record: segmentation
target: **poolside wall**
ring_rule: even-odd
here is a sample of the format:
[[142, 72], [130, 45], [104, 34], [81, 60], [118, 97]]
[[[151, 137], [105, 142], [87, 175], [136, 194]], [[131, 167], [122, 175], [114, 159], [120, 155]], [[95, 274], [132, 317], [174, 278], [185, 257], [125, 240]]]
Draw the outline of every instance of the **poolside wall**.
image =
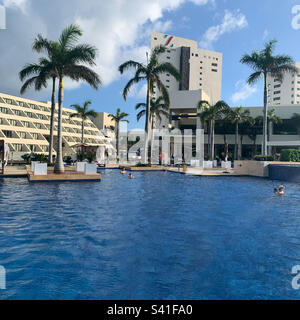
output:
[[267, 177], [269, 176], [268, 167], [269, 162], [260, 161], [244, 160], [242, 161], [234, 161], [234, 173], [236, 174], [253, 176], [260, 177]]
[[270, 164], [269, 167], [269, 178], [275, 180], [285, 181], [294, 182], [300, 183], [300, 165], [281, 165], [275, 164], [277, 165]]

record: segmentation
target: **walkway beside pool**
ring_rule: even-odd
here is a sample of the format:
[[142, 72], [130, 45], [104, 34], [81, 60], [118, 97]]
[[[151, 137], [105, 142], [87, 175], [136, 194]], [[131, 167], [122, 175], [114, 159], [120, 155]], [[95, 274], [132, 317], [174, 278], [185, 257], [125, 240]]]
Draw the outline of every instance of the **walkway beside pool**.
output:
[[25, 166], [8, 166], [4, 168], [6, 169], [5, 170], [4, 175], [0, 174], [0, 177], [4, 178], [15, 177], [25, 177], [27, 176], [27, 172]]
[[199, 176], [247, 176], [247, 175], [235, 173], [234, 169], [212, 168], [214, 169], [203, 169], [199, 167], [190, 167], [185, 171], [184, 172], [182, 168], [168, 168], [168, 171], [176, 173]]

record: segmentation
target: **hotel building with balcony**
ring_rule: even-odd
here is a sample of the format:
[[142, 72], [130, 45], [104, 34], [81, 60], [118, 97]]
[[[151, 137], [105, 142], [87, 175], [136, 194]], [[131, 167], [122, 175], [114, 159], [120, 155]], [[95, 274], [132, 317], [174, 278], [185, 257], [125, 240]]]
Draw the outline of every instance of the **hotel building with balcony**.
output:
[[[50, 116], [51, 112], [51, 102], [40, 102], [0, 93], [0, 140], [5, 140], [10, 149], [10, 159], [16, 160], [20, 160], [22, 155], [31, 152], [47, 154], [49, 149]], [[81, 118], [77, 117], [70, 118], [70, 115], [76, 111], [68, 108], [63, 108], [62, 123], [63, 149], [63, 155], [70, 155], [76, 153], [76, 145], [81, 143]], [[95, 146], [107, 143], [107, 138], [92, 121], [89, 119], [85, 121], [84, 138], [84, 142], [91, 146]], [[58, 109], [56, 104], [54, 124], [54, 145], [53, 154], [55, 154], [57, 133], [57, 125]]]

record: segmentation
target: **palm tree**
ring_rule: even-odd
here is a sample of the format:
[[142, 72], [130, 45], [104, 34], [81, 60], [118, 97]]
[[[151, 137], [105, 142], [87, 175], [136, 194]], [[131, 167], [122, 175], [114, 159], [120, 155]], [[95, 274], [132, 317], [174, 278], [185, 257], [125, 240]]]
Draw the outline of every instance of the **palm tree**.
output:
[[219, 101], [215, 104], [210, 104], [208, 101], [204, 100], [200, 100], [197, 107], [199, 110], [203, 110], [199, 114], [201, 121], [209, 121], [209, 148], [210, 160], [213, 161], [214, 159], [214, 133], [215, 121], [217, 120], [221, 120], [227, 113], [230, 107], [228, 105], [225, 101], [221, 100]]
[[72, 114], [71, 113], [70, 118], [77, 117], [81, 118], [82, 122], [82, 135], [81, 139], [82, 145], [84, 142], [84, 127], [85, 121], [90, 117], [94, 117], [94, 119], [97, 115], [97, 114], [94, 110], [90, 109], [89, 108], [92, 102], [89, 100], [88, 100], [84, 102], [83, 106], [78, 105], [80, 104], [75, 104], [71, 105], [76, 111], [77, 112]]
[[226, 162], [228, 161], [229, 153], [229, 146], [227, 136], [229, 134], [232, 132], [232, 126], [233, 126], [231, 122], [228, 118], [228, 117], [227, 113], [224, 118], [220, 120], [218, 124], [223, 134], [224, 144], [224, 161]]
[[231, 109], [228, 116], [228, 117], [235, 126], [235, 140], [234, 155], [234, 159], [237, 160], [238, 160], [238, 150], [239, 130], [239, 124], [250, 121], [250, 111], [248, 110], [244, 110], [243, 107], [238, 107], [234, 109]]
[[125, 101], [132, 86], [143, 81], [147, 82], [146, 110], [145, 115], [146, 115], [145, 122], [145, 131], [146, 135], [145, 137], [144, 160], [148, 159], [148, 147], [150, 135], [151, 125], [151, 106], [150, 102], [151, 100], [151, 96], [154, 91], [154, 86], [157, 86], [157, 88], [161, 93], [164, 99], [165, 103], [169, 106], [169, 95], [167, 89], [160, 79], [161, 75], [168, 73], [172, 76], [178, 81], [179, 81], [181, 77], [179, 72], [172, 64], [167, 62], [159, 63], [158, 59], [160, 55], [166, 51], [166, 47], [161, 45], [154, 48], [150, 56], [149, 62], [145, 65], [142, 63], [131, 60], [128, 61], [119, 66], [119, 70], [122, 75], [126, 70], [135, 69], [135, 74], [133, 78], [129, 80], [125, 87], [123, 91], [123, 97]]
[[50, 128], [49, 146], [48, 157], [48, 162], [52, 163], [53, 140], [54, 124], [54, 116], [56, 100], [55, 94], [57, 74], [54, 61], [55, 51], [56, 48], [54, 43], [42, 38], [42, 36], [38, 35], [33, 44], [33, 50], [37, 51], [38, 53], [44, 50], [47, 52], [48, 58], [42, 58], [39, 60], [39, 64], [28, 64], [19, 72], [19, 77], [22, 82], [26, 78], [31, 77], [26, 80], [21, 89], [21, 94], [24, 94], [27, 89], [34, 84], [35, 90], [40, 91], [42, 87], [46, 88], [48, 84], [47, 80], [52, 79], [52, 88], [51, 105]]
[[78, 81], [82, 80], [86, 82], [95, 89], [97, 89], [101, 83], [99, 76], [93, 70], [85, 65], [95, 66], [95, 61], [97, 50], [95, 47], [85, 44], [75, 45], [82, 33], [81, 29], [76, 25], [71, 25], [63, 30], [59, 38], [58, 42], [55, 42], [56, 46], [55, 65], [57, 72], [59, 81], [58, 102], [58, 118], [57, 141], [57, 155], [54, 170], [55, 173], [63, 173], [64, 171], [62, 152], [62, 112], [64, 93], [64, 88], [63, 83], [66, 76], [73, 80]]
[[274, 56], [273, 54], [276, 42], [276, 40], [272, 40], [266, 44], [264, 49], [260, 51], [255, 51], [250, 54], [245, 54], [240, 61], [242, 63], [250, 66], [254, 71], [249, 77], [247, 81], [248, 85], [252, 85], [258, 81], [262, 78], [264, 79], [264, 107], [263, 130], [262, 155], [267, 155], [267, 115], [268, 107], [267, 94], [268, 96], [267, 87], [267, 78], [270, 76], [275, 77], [281, 81], [286, 73], [296, 73], [298, 69], [294, 65], [294, 60], [290, 56], [284, 55], [278, 55]]
[[250, 127], [248, 127], [247, 134], [249, 138], [253, 141], [253, 158], [256, 154], [257, 156], [257, 143], [256, 145], [257, 136], [261, 134], [262, 130], [262, 126], [263, 118], [262, 116], [258, 116], [250, 121]]
[[251, 136], [252, 131], [251, 131], [255, 123], [255, 119], [251, 116], [249, 116], [249, 117], [246, 121], [241, 123], [239, 126], [239, 132], [241, 148], [243, 149], [243, 142], [244, 136], [248, 135], [250, 134]]
[[[271, 139], [270, 139], [273, 132], [273, 128], [274, 124], [281, 123], [282, 121], [282, 119], [276, 115], [275, 110], [276, 109], [270, 109], [272, 110], [268, 110], [268, 141], [270, 142]], [[272, 154], [272, 146], [269, 146], [268, 149], [268, 154]]]
[[[157, 99], [151, 98], [150, 103], [150, 115], [151, 127], [153, 130], [154, 123], [154, 119], [157, 118], [161, 123], [162, 117], [162, 115], [168, 118], [170, 118], [169, 108], [167, 104], [164, 101], [163, 97], [162, 96]], [[137, 110], [142, 109], [137, 115], [137, 121], [138, 121], [146, 114], [146, 110], [147, 106], [146, 103], [138, 103], [135, 108]]]
[[115, 123], [116, 144], [117, 152], [117, 159], [119, 159], [119, 138], [120, 122], [125, 122], [129, 123], [129, 121], [124, 119], [130, 115], [124, 112], [121, 112], [120, 108], [117, 108], [117, 111], [115, 115], [113, 114], [109, 114], [108, 117], [110, 117]]
[[[197, 106], [198, 111], [197, 113], [197, 117], [199, 117], [199, 129], [207, 129], [208, 137], [208, 150], [210, 150], [210, 139], [209, 120], [209, 113], [207, 112], [210, 108], [211, 106], [208, 102], [204, 101], [202, 102], [200, 101]], [[210, 151], [207, 152], [210, 153]]]

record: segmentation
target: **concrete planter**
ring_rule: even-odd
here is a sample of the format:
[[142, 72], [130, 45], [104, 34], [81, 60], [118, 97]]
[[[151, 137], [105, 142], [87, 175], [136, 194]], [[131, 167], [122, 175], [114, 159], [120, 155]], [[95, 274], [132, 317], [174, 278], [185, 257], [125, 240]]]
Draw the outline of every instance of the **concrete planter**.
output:
[[227, 162], [222, 161], [221, 166], [222, 168], [226, 169], [230, 169], [231, 167], [231, 161], [227, 161]]
[[208, 169], [212, 169], [213, 167], [213, 161], [203, 161], [203, 168]]
[[79, 172], [85, 172], [85, 168], [86, 162], [77, 162], [76, 165], [76, 171]]
[[94, 164], [85, 163], [85, 168], [84, 173], [87, 174], [96, 174], [97, 172], [97, 166], [98, 165]]
[[200, 160], [191, 160], [191, 167], [199, 167], [200, 165]]
[[40, 161], [32, 161], [31, 164], [31, 171], [34, 172], [35, 166], [35, 165], [40, 163]]
[[47, 164], [45, 163], [35, 163], [34, 168], [34, 175], [47, 175]]

